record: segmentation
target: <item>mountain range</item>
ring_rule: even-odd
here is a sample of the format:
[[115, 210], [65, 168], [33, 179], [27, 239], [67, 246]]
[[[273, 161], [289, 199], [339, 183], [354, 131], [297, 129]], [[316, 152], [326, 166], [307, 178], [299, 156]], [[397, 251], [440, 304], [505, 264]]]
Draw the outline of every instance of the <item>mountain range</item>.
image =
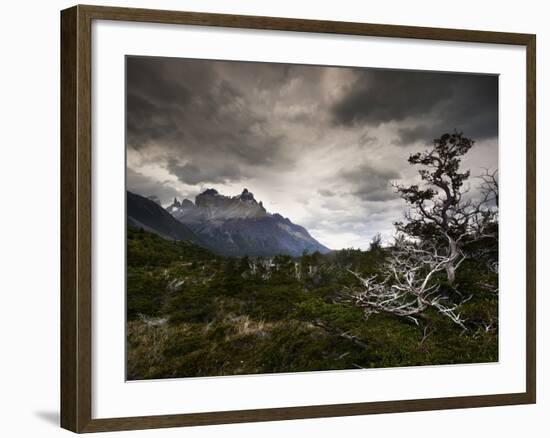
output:
[[262, 202], [256, 201], [253, 194], [245, 188], [240, 195], [230, 197], [220, 194], [214, 189], [208, 189], [196, 196], [195, 203], [187, 199], [180, 201], [176, 199], [165, 209], [150, 199], [128, 192], [127, 199], [128, 225], [136, 227], [141, 227], [167, 238], [178, 240], [187, 240], [208, 248], [219, 254], [227, 256], [271, 256], [281, 254], [300, 256], [304, 253], [311, 253], [315, 252], [326, 253], [331, 251], [313, 238], [305, 228], [294, 223], [279, 214], [267, 212]]

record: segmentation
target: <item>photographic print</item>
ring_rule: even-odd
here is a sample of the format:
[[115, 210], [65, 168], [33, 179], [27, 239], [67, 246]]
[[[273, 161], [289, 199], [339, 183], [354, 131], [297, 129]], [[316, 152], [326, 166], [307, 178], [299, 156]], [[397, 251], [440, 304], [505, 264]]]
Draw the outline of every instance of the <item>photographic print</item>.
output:
[[126, 258], [126, 371], [128, 380], [321, 371], [498, 362], [498, 75], [211, 60], [126, 56], [126, 190], [127, 233]]

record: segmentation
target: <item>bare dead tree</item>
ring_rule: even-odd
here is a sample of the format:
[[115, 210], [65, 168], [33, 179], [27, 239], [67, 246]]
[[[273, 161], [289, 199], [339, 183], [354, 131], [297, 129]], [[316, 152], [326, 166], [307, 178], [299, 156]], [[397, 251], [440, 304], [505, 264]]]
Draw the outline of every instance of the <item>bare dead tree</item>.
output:
[[428, 308], [432, 308], [458, 325], [464, 330], [467, 330], [459, 310], [460, 305], [469, 300], [471, 296], [458, 303], [449, 302], [448, 298], [439, 293], [440, 285], [433, 279], [436, 274], [445, 270], [450, 261], [449, 257], [459, 257], [459, 261], [453, 261], [455, 268], [464, 260], [464, 256], [458, 249], [457, 254], [448, 255], [447, 251], [442, 251], [432, 242], [419, 242], [407, 240], [405, 236], [401, 235], [396, 238], [396, 243], [383, 269], [383, 280], [378, 282], [378, 275], [365, 278], [355, 271], [347, 270], [360, 281], [361, 288], [352, 290], [343, 300], [363, 308], [366, 319], [372, 314], [383, 313], [407, 318], [419, 325], [418, 319]]
[[414, 185], [395, 185], [396, 189], [411, 208], [406, 215], [406, 223], [396, 223], [398, 231], [414, 238], [438, 240], [446, 249], [444, 266], [449, 284], [454, 284], [456, 277], [456, 270], [461, 259], [461, 247], [464, 241], [486, 237], [490, 223], [494, 220], [495, 210], [487, 207], [491, 201], [498, 202], [498, 185], [495, 173], [486, 172], [482, 177], [481, 200], [465, 196], [469, 189], [463, 185], [470, 175], [470, 170], [460, 172], [461, 157], [467, 153], [475, 142], [465, 137], [459, 131], [452, 134], [445, 134], [435, 140], [431, 149], [413, 154], [409, 158], [409, 164], [423, 166], [419, 171], [424, 186]]
[[498, 209], [499, 203], [499, 190], [498, 173], [498, 169], [494, 169], [493, 172], [486, 168], [484, 168], [484, 173], [477, 177], [483, 181], [481, 187], [481, 192], [484, 196], [485, 202], [493, 201]]
[[[366, 278], [354, 270], [347, 269], [358, 281], [360, 286], [351, 289], [342, 300], [362, 308], [367, 319], [371, 314], [382, 313], [409, 319], [418, 325], [430, 308], [467, 331], [466, 321], [461, 315], [461, 306], [472, 298], [471, 294], [459, 291], [456, 282], [456, 272], [467, 257], [472, 255], [471, 248], [479, 248], [478, 241], [489, 238], [495, 238], [498, 231], [498, 178], [496, 170], [491, 173], [488, 169], [479, 177], [482, 181], [476, 196], [469, 195], [469, 186], [464, 184], [470, 176], [470, 170], [460, 171], [461, 158], [470, 150], [474, 142], [457, 132], [436, 138], [431, 149], [409, 156], [409, 164], [420, 166], [421, 185], [395, 185], [397, 190], [410, 207], [405, 223], [396, 223], [397, 235], [394, 246], [389, 249], [380, 273]], [[489, 264], [487, 272], [494, 273], [499, 267], [491, 253], [484, 258]], [[451, 288], [442, 288], [441, 276], [445, 276]], [[457, 294], [452, 299], [447, 295], [450, 290]]]
[[499, 192], [498, 169], [492, 170], [484, 168], [484, 173], [478, 176], [482, 182], [479, 188], [481, 199], [478, 203], [479, 207], [479, 214], [476, 215], [473, 222], [475, 230], [473, 234], [476, 238], [493, 239], [493, 244], [482, 248], [478, 248], [472, 255], [477, 260], [485, 266], [487, 273], [494, 274], [477, 283], [482, 288], [498, 296], [499, 289], [498, 280], [499, 267], [498, 252], [498, 232], [499, 210]]

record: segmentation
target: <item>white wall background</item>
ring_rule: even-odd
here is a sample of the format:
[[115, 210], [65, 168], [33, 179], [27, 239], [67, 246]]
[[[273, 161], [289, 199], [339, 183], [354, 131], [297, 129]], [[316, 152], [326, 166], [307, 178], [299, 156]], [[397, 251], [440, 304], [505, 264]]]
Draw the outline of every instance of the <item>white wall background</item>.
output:
[[[5, 2], [2, 6], [0, 47], [3, 55], [0, 71], [0, 204], [0, 435], [12, 437], [42, 437], [69, 436], [69, 432], [58, 429], [59, 379], [59, 21], [59, 10], [74, 5], [68, 1], [49, 1]], [[541, 349], [550, 327], [543, 319], [547, 305], [544, 293], [549, 281], [543, 277], [545, 255], [544, 247], [550, 244], [549, 235], [541, 224], [550, 219], [546, 201], [544, 168], [549, 165], [549, 154], [542, 146], [547, 142], [550, 130], [543, 123], [550, 115], [546, 114], [550, 98], [550, 90], [544, 79], [550, 76], [548, 54], [550, 42], [549, 14], [544, 2], [533, 0], [518, 2], [466, 0], [456, 3], [421, 0], [414, 1], [356, 2], [346, 0], [319, 2], [283, 0], [264, 2], [248, 0], [125, 1], [112, 0], [96, 4], [307, 18], [537, 33], [538, 42], [538, 190], [538, 287], [539, 403], [534, 406], [506, 407], [250, 424], [103, 434], [109, 436], [175, 437], [185, 433], [187, 437], [270, 437], [311, 435], [322, 437], [353, 435], [463, 438], [481, 436], [514, 437], [525, 435], [533, 438], [547, 436], [550, 386], [544, 372], [550, 361], [548, 349]]]

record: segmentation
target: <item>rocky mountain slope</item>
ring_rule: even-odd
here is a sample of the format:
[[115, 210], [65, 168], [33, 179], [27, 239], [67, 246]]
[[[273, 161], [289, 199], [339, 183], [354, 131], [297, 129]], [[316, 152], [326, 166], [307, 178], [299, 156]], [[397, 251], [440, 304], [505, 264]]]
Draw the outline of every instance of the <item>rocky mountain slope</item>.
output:
[[154, 201], [131, 192], [127, 191], [127, 224], [132, 227], [138, 229], [142, 228], [145, 230], [153, 232], [167, 239], [188, 241], [205, 246], [205, 244], [200, 237], [195, 234], [189, 227], [174, 218], [162, 207]]
[[195, 203], [187, 199], [180, 202], [176, 198], [171, 205], [167, 207], [167, 211], [176, 219], [187, 226], [205, 242], [209, 248], [223, 255], [230, 256], [268, 256], [280, 254], [295, 256], [300, 256], [304, 253], [311, 253], [315, 252], [326, 253], [331, 251], [312, 237], [305, 228], [293, 223], [279, 214], [272, 214], [266, 211], [261, 201], [256, 201], [253, 194], [245, 188], [240, 195], [231, 197], [222, 195], [214, 189], [209, 189], [196, 196]]

